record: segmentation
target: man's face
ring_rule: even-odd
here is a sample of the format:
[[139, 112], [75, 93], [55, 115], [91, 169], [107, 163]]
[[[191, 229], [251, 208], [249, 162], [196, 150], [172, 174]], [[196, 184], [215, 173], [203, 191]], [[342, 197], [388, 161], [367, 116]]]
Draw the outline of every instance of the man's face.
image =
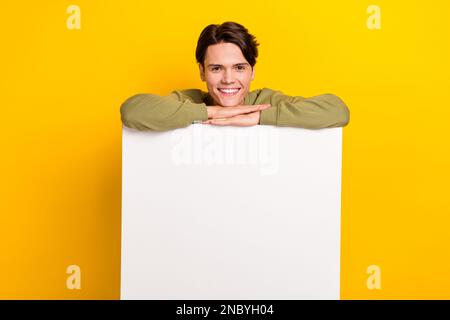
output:
[[[214, 100], [215, 104], [226, 107], [231, 106], [243, 105], [245, 96], [250, 91], [250, 83], [254, 78], [254, 71], [243, 55], [239, 47], [232, 43], [218, 43], [220, 44], [210, 45], [207, 49], [204, 62], [205, 69], [199, 64], [201, 79], [207, 83], [208, 92]], [[240, 89], [237, 91], [235, 90], [221, 91], [227, 89]]]

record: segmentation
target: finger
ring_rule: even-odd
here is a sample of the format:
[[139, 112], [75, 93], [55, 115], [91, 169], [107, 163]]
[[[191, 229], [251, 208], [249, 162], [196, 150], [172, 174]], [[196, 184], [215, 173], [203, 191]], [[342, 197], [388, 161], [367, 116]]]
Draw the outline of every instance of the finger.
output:
[[206, 120], [201, 123], [206, 124], [213, 124], [211, 123], [215, 121], [220, 122], [234, 118], [232, 117], [222, 117], [220, 118], [213, 118]]
[[264, 110], [272, 106], [270, 105], [272, 104], [261, 104], [257, 105], [247, 105], [235, 107], [226, 107], [222, 110], [216, 114], [210, 119], [209, 120], [213, 119], [224, 118], [229, 118], [241, 115], [243, 115], [258, 111]]
[[239, 115], [235, 117], [222, 119], [211, 119], [209, 120], [211, 125], [225, 126], [229, 125], [230, 126], [237, 126], [241, 127], [246, 126], [252, 126], [257, 124], [258, 123], [253, 121], [254, 116], [253, 115], [259, 112], [253, 112], [255, 113], [251, 113], [244, 115]]
[[220, 126], [224, 126], [232, 124], [231, 118], [226, 118], [222, 119], [210, 119], [208, 122], [208, 124]]
[[251, 107], [249, 106], [247, 107], [230, 107], [227, 109], [225, 109], [229, 107], [223, 107], [225, 108], [220, 112], [213, 116], [214, 117], [208, 120], [212, 119], [229, 118], [243, 114], [250, 113], [248, 112], [252, 112], [255, 110]]
[[263, 104], [265, 105], [260, 105], [258, 109], [260, 110], [264, 110], [271, 107], [271, 104]]
[[252, 106], [254, 107], [250, 109], [250, 112], [261, 111], [269, 108], [272, 106], [269, 104], [266, 104], [262, 105], [258, 105]]
[[262, 104], [258, 105], [253, 105], [243, 106], [240, 108], [235, 110], [235, 112], [233, 112], [232, 116], [243, 115], [258, 111], [267, 109], [268, 108], [272, 105], [269, 104]]

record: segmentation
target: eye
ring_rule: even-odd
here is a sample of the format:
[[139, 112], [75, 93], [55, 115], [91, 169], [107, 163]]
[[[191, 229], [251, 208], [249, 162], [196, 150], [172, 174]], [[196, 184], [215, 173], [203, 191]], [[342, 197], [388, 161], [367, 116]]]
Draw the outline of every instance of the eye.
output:
[[238, 66], [238, 70], [244, 70], [247, 68], [244, 66]]
[[212, 66], [211, 71], [215, 72], [213, 71], [218, 71], [220, 67], [213, 67]]

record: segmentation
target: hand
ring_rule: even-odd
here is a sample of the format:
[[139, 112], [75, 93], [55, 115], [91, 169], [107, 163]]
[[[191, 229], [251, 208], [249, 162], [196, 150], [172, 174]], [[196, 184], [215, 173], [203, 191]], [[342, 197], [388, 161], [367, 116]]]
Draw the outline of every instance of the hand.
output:
[[272, 105], [269, 104], [262, 104], [258, 105], [240, 105], [232, 107], [210, 106], [207, 107], [208, 119], [229, 118], [236, 116], [250, 113], [267, 109]]
[[207, 124], [223, 126], [229, 125], [234, 126], [251, 126], [259, 124], [260, 116], [260, 112], [262, 111], [255, 111], [257, 112], [252, 112], [250, 113], [233, 116], [233, 117], [217, 119], [210, 119], [202, 122], [203, 124]]

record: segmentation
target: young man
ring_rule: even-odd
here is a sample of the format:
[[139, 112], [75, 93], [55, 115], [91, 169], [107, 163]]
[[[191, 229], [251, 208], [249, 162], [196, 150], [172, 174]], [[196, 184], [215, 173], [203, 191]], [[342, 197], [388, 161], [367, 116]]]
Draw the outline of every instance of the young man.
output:
[[196, 56], [202, 81], [206, 82], [208, 93], [198, 89], [174, 90], [167, 96], [160, 96], [153, 94], [137, 94], [126, 100], [121, 107], [121, 117], [124, 125], [133, 129], [162, 131], [184, 127], [194, 123], [240, 126], [267, 125], [286, 126], [315, 129], [346, 126], [349, 121], [349, 111], [345, 103], [334, 94], [325, 94], [307, 98], [286, 95], [281, 92], [266, 88], [250, 91], [250, 82], [254, 80], [256, 60], [258, 53], [256, 38], [243, 26], [234, 22], [226, 22], [220, 25], [209, 25], [202, 32], [197, 43]]

